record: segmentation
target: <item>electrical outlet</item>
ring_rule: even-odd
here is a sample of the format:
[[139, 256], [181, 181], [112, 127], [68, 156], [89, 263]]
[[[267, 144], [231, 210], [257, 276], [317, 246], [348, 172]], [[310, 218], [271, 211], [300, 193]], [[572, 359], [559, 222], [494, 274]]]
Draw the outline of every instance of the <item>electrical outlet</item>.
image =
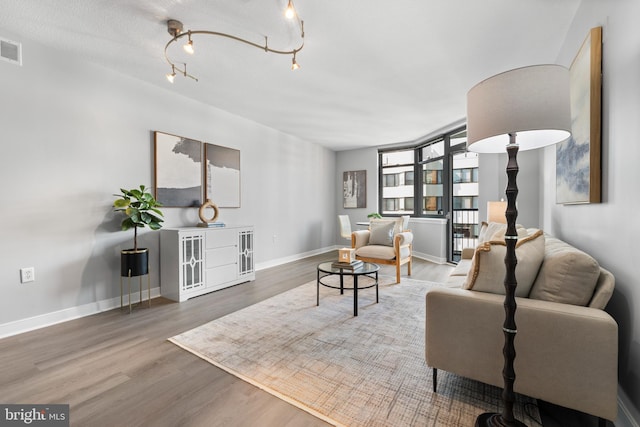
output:
[[29, 267], [25, 268], [21, 268], [20, 271], [21, 283], [23, 283], [35, 281], [35, 271], [34, 267]]

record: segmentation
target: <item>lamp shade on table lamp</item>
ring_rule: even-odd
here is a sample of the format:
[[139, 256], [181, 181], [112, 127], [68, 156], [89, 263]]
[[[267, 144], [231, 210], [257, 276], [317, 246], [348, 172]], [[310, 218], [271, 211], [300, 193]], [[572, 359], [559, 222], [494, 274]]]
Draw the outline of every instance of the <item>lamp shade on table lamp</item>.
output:
[[505, 213], [507, 206], [507, 201], [488, 201], [487, 204], [487, 221], [490, 222], [502, 223], [506, 223]]

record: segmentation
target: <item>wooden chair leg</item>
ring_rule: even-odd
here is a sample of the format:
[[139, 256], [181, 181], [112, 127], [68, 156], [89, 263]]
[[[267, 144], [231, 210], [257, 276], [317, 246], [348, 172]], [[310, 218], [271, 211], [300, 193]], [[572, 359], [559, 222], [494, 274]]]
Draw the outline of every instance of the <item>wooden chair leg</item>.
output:
[[432, 372], [433, 378], [432, 377], [433, 388], [433, 392], [436, 393], [437, 391], [437, 370], [436, 368], [432, 368]]
[[399, 259], [397, 259], [396, 262], [396, 283], [400, 283], [401, 279], [401, 265]]

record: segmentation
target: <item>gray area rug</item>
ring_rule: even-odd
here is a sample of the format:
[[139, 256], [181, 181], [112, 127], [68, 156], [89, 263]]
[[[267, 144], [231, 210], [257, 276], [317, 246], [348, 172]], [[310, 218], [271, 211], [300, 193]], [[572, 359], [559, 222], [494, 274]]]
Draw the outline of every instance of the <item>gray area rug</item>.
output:
[[[316, 282], [311, 282], [171, 338], [171, 342], [238, 377], [334, 425], [363, 426], [473, 426], [477, 416], [484, 412], [501, 412], [501, 389], [444, 372], [438, 371], [438, 393], [432, 393], [432, 374], [424, 359], [425, 292], [438, 284], [402, 278], [401, 284], [389, 284], [394, 278], [381, 277], [379, 304], [375, 304], [375, 288], [360, 290], [358, 317], [353, 317], [353, 292], [348, 290], [341, 296], [338, 290], [320, 287], [320, 305], [316, 307]], [[514, 411], [516, 417], [530, 426], [540, 426], [538, 412], [533, 400], [519, 396]]]

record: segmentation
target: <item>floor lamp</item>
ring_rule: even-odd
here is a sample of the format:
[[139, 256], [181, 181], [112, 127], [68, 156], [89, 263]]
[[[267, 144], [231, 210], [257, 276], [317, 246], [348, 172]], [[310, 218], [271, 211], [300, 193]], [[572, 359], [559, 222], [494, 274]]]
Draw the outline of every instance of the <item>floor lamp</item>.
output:
[[525, 150], [534, 149], [563, 141], [570, 136], [571, 122], [569, 92], [569, 74], [566, 68], [556, 65], [540, 65], [515, 69], [499, 74], [481, 82], [472, 88], [467, 94], [467, 147], [469, 151], [481, 153], [501, 153], [506, 149], [508, 156], [506, 171], [508, 180], [506, 189], [507, 203], [506, 213], [507, 229], [505, 235], [506, 250], [505, 261], [506, 272], [504, 281], [505, 293], [505, 320], [503, 325], [504, 341], [503, 353], [504, 359], [503, 380], [503, 413], [484, 413], [476, 419], [476, 426], [526, 426], [513, 417], [515, 371], [514, 367], [515, 353], [514, 342], [517, 331], [515, 319], [516, 308], [515, 293], [517, 285], [515, 274], [517, 260], [515, 251], [517, 242], [516, 221], [517, 216], [516, 201], [518, 191], [516, 178], [518, 173], [517, 154], [519, 149]]

